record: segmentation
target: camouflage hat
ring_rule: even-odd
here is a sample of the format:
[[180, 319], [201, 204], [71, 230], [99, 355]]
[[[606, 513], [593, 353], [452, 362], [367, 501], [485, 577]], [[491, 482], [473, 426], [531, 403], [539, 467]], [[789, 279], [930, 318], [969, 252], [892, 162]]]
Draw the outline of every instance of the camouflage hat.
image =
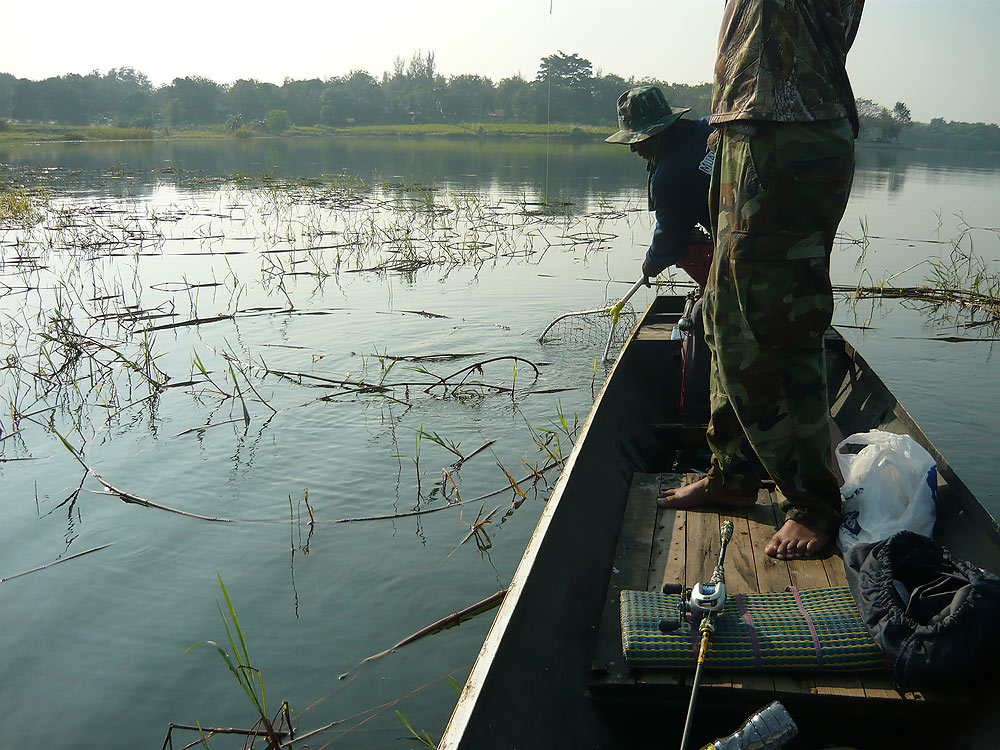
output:
[[609, 143], [631, 144], [642, 141], [665, 130], [690, 109], [688, 108], [672, 111], [660, 88], [647, 85], [633, 88], [625, 92], [618, 98], [617, 107], [620, 130], [604, 140]]

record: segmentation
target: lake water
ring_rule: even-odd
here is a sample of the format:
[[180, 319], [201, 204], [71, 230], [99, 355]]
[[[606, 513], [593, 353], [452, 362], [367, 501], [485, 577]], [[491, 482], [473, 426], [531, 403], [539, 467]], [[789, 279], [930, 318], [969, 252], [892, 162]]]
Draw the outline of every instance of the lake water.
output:
[[[532, 474], [568, 452], [574, 417], [584, 418], [607, 369], [594, 363], [601, 345], [541, 346], [535, 338], [556, 313], [604, 305], [635, 281], [650, 233], [643, 164], [626, 150], [597, 144], [339, 138], [327, 140], [24, 145], [0, 150], [0, 181], [45, 186], [50, 208], [34, 229], [1, 228], [0, 286], [4, 372], [0, 418], [0, 579], [109, 544], [105, 548], [0, 584], [0, 729], [8, 745], [159, 747], [169, 723], [249, 727], [254, 709], [212, 646], [190, 645], [209, 639], [229, 648], [218, 604], [223, 579], [266, 690], [269, 714], [288, 699], [301, 733], [344, 720], [311, 741], [312, 747], [395, 747], [410, 734], [394, 711], [438, 738], [463, 682], [493, 615], [421, 640], [337, 679], [366, 657], [507, 585], [558, 470]], [[860, 151], [856, 183], [833, 264], [834, 283], [916, 285], [953, 252], [952, 239], [999, 271], [1000, 158], [913, 152]], [[952, 309], [888, 300], [856, 300], [840, 297], [835, 319], [986, 506], [1000, 513], [991, 433], [1000, 385], [992, 331]], [[125, 502], [106, 485], [162, 507]], [[641, 310], [652, 293], [642, 289], [633, 302]], [[397, 518], [349, 523], [334, 521], [373, 516]], [[213, 747], [243, 746], [216, 737]], [[176, 734], [175, 748], [196, 737]]]

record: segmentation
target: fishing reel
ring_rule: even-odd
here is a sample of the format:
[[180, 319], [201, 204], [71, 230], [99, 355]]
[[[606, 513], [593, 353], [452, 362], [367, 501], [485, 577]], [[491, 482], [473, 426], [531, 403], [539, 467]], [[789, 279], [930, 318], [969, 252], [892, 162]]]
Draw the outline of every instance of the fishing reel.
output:
[[690, 331], [694, 326], [694, 306], [701, 296], [701, 290], [695, 290], [687, 295], [684, 307], [680, 318], [676, 326], [679, 331], [686, 332]]
[[702, 618], [707, 615], [716, 613], [722, 610], [726, 601], [726, 595], [725, 582], [701, 582], [690, 588], [685, 588], [680, 584], [665, 584], [662, 590], [664, 594], [681, 594], [677, 616], [662, 618], [659, 623], [659, 630], [664, 634], [678, 629], [685, 614], [690, 614], [697, 618]]

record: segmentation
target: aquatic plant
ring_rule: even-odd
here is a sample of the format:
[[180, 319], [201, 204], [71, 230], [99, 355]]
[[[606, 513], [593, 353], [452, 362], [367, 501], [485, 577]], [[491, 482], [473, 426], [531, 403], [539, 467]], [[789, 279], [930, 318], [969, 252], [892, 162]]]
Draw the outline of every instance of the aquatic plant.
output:
[[[215, 641], [200, 641], [185, 649], [185, 654], [201, 644], [214, 647], [241, 688], [251, 702], [259, 718], [251, 729], [241, 731], [249, 736], [250, 748], [258, 737], [265, 737], [269, 750], [279, 750], [284, 736], [294, 739], [294, 730], [289, 705], [284, 700], [273, 718], [268, 713], [262, 675], [252, 664], [245, 638], [234, 607], [220, 575], [217, 576], [226, 604], [226, 610], [217, 602], [221, 619], [225, 628], [229, 647], [229, 653]], [[198, 727], [203, 741], [216, 732], [201, 727], [200, 722]], [[165, 749], [170, 742], [171, 730], [178, 725], [170, 725], [164, 744]]]
[[39, 223], [42, 219], [46, 208], [46, 198], [42, 195], [30, 192], [24, 188], [0, 189], [0, 229], [7, 227], [29, 227]]

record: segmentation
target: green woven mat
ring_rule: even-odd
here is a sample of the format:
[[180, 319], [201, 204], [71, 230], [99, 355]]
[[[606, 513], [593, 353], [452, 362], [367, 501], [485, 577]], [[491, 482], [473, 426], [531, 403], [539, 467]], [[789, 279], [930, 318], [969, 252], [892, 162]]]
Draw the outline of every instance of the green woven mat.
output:
[[[811, 589], [800, 591], [791, 586], [786, 592], [730, 595], [723, 610], [717, 618], [717, 628], [706, 658], [706, 668], [785, 671], [796, 670], [885, 671], [884, 657], [863, 625], [859, 612], [848, 587]], [[638, 591], [622, 591], [621, 596], [621, 618], [624, 654], [632, 667], [694, 668], [698, 648], [696, 626], [692, 629], [690, 619], [682, 622], [680, 628], [668, 634], [661, 633], [657, 625], [661, 619], [677, 613], [680, 596]]]

